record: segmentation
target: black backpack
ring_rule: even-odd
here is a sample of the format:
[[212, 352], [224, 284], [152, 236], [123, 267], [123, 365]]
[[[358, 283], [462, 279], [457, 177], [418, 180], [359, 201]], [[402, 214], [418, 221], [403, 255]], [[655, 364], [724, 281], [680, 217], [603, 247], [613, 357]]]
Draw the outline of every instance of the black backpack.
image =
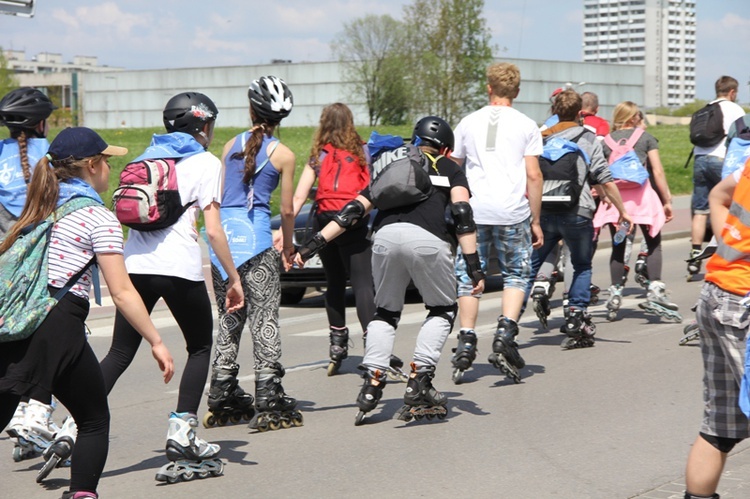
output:
[[690, 133], [690, 141], [693, 145], [706, 148], [715, 146], [725, 138], [726, 134], [723, 125], [723, 114], [720, 104], [721, 100], [713, 103], [708, 104], [694, 113], [691, 118], [689, 127]]
[[[576, 142], [588, 131], [584, 131], [571, 140], [553, 136], [544, 140], [544, 153], [538, 159], [543, 178], [542, 210], [562, 213], [567, 212], [577, 207], [583, 187], [583, 183], [579, 177], [578, 166], [578, 160], [582, 153]], [[553, 160], [545, 156], [559, 156], [557, 160]]]

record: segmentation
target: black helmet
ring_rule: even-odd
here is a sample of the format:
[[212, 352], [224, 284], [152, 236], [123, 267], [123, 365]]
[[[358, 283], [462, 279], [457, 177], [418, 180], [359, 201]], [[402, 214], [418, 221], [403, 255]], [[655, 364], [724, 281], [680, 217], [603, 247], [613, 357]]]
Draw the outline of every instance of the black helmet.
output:
[[270, 124], [277, 124], [291, 112], [293, 105], [293, 99], [292, 94], [285, 82], [279, 78], [274, 76], [265, 76], [253, 81], [249, 86], [248, 93], [252, 109], [258, 118]]
[[439, 149], [446, 147], [452, 151], [454, 147], [454, 134], [449, 124], [441, 118], [434, 116], [428, 116], [419, 120], [415, 126], [412, 137], [412, 144], [417, 137]]
[[194, 92], [185, 92], [176, 95], [169, 100], [166, 105], [163, 112], [163, 119], [164, 125], [169, 133], [176, 132], [183, 132], [191, 135], [200, 132], [206, 123], [210, 122], [215, 120], [218, 114], [218, 109], [211, 99], [202, 93]]
[[52, 112], [56, 108], [48, 97], [40, 91], [30, 87], [23, 87], [11, 91], [0, 100], [0, 123], [9, 127], [28, 128], [32, 128], [42, 121], [48, 118]]

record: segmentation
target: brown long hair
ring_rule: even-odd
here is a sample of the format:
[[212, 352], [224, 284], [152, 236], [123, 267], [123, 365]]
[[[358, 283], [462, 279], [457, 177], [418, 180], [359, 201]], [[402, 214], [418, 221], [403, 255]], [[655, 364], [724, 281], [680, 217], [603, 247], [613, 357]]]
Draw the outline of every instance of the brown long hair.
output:
[[28, 186], [26, 201], [22, 212], [19, 218], [10, 230], [0, 245], [0, 255], [8, 250], [18, 238], [23, 229], [41, 222], [54, 212], [57, 204], [59, 193], [59, 182], [76, 177], [80, 177], [84, 167], [91, 162], [98, 163], [104, 155], [97, 156], [76, 160], [72, 158], [50, 161], [46, 155], [37, 163]]
[[28, 137], [26, 129], [16, 128], [9, 128], [10, 132], [10, 137], [18, 142], [19, 153], [24, 179], [27, 184], [29, 183], [31, 176], [31, 168], [29, 163], [27, 147], [28, 147], [27, 139]]
[[366, 166], [367, 162], [363, 148], [364, 142], [354, 126], [353, 116], [349, 107], [342, 103], [335, 103], [327, 106], [322, 111], [319, 124], [314, 136], [309, 161], [310, 166], [314, 167], [318, 165], [320, 153], [324, 146], [330, 144], [336, 148], [348, 151], [359, 159], [360, 165]]

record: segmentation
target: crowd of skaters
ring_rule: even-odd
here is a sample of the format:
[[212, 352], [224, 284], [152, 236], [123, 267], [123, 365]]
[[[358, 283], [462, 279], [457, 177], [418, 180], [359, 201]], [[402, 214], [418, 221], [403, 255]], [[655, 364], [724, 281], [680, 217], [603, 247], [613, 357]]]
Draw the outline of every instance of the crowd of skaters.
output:
[[[209, 97], [194, 91], [178, 94], [166, 104], [163, 115], [167, 134], [156, 134], [140, 158], [177, 157], [181, 201], [190, 206], [175, 224], [158, 232], [131, 230], [127, 242], [114, 215], [101, 205], [99, 194], [108, 188], [109, 156], [126, 154], [128, 150], [108, 145], [91, 129], [71, 127], [47, 143], [47, 119], [55, 106], [41, 92], [28, 88], [13, 91], [0, 100], [0, 121], [11, 130], [0, 154], [3, 171], [0, 214], [4, 238], [0, 250], [5, 252], [27, 226], [44, 219], [72, 197], [87, 197], [99, 205], [65, 215], [53, 236], [73, 247], [83, 239], [102, 271], [118, 309], [111, 350], [99, 365], [84, 339], [90, 269], [33, 336], [0, 351], [0, 423], [19, 444], [32, 432], [54, 436], [49, 424], [54, 394], [67, 408], [78, 426], [67, 498], [94, 497], [108, 451], [109, 421], [106, 396], [132, 360], [142, 337], [148, 341], [166, 383], [174, 372], [172, 359], [148, 316], [159, 298], [166, 299], [189, 348], [176, 408], [169, 418], [166, 451], [171, 462], [187, 462], [187, 471], [164, 471], [166, 481], [188, 472], [220, 474], [219, 446], [197, 437], [199, 402], [210, 372], [209, 413], [219, 419], [240, 414], [251, 419], [250, 426], [262, 430], [303, 424], [295, 400], [284, 393], [279, 329], [280, 273], [320, 252], [328, 283], [325, 299], [330, 331], [331, 376], [347, 356], [349, 344], [343, 298], [347, 274], [352, 276], [365, 348], [357, 425], [379, 404], [387, 373], [404, 365], [392, 352], [406, 285], [412, 280], [425, 301], [427, 316], [418, 334], [400, 418], [445, 417], [447, 398], [431, 384], [437, 363], [458, 317], [458, 343], [452, 360], [456, 384], [477, 357], [475, 328], [491, 245], [496, 250], [503, 280], [502, 306], [488, 361], [517, 381], [525, 363], [518, 350], [519, 320], [531, 295], [543, 324], [550, 309], [537, 306], [536, 281], [546, 259], [564, 245], [567, 254], [563, 349], [592, 347], [595, 329], [590, 315], [592, 262], [599, 230], [607, 226], [613, 235], [623, 227], [628, 236], [641, 229], [648, 272], [644, 310], [669, 318], [679, 317], [661, 282], [661, 227], [672, 219], [671, 196], [658, 152], [658, 141], [646, 131], [642, 113], [634, 102], [617, 104], [611, 123], [598, 115], [597, 95], [562, 88], [551, 97], [551, 118], [541, 127], [512, 106], [520, 90], [521, 74], [514, 64], [498, 63], [487, 67], [487, 105], [463, 118], [454, 128], [437, 115], [420, 118], [410, 141], [432, 163], [431, 189], [418, 204], [380, 208], [367, 185], [374, 155], [355, 130], [351, 111], [341, 102], [325, 108], [300, 180], [294, 190], [295, 155], [273, 133], [293, 108], [292, 92], [284, 80], [271, 76], [257, 78], [248, 88], [251, 128], [226, 143], [220, 159], [207, 151], [219, 111]], [[686, 497], [714, 497], [727, 452], [750, 431], [750, 402], [743, 379], [748, 312], [742, 299], [750, 292], [749, 250], [726, 233], [748, 232], [744, 193], [748, 182], [742, 169], [721, 180], [720, 166], [726, 143], [695, 154], [692, 257], [700, 249], [707, 215], [717, 228], [717, 253], [709, 262], [697, 315], [706, 370], [706, 418], [688, 460]], [[559, 138], [576, 144], [580, 198], [569, 210], [549, 209], [543, 202], [544, 177], [539, 158], [546, 158], [545, 143]], [[219, 334], [211, 364], [213, 326], [207, 290], [202, 278], [196, 221], [201, 211], [206, 222], [219, 317]], [[609, 167], [614, 150], [627, 142], [649, 173], [648, 181], [640, 185], [614, 177]], [[298, 248], [292, 243], [293, 221], [314, 183], [318, 183], [315, 236]], [[256, 385], [255, 398], [238, 386], [236, 359], [245, 322], [251, 331]], [[627, 272], [627, 244], [612, 245], [608, 309], [616, 311]], [[735, 127], [737, 80], [723, 76], [715, 84], [729, 142]], [[324, 167], [340, 154], [345, 174], [358, 176], [358, 186], [344, 193], [325, 187], [331, 173]], [[270, 195], [280, 186], [282, 229], [274, 238], [270, 229]], [[231, 230], [248, 231], [260, 242], [252, 247], [227, 239], [224, 228], [229, 220], [240, 220]], [[72, 376], [83, 378], [95, 400], [86, 407], [68, 388]], [[63, 322], [71, 339], [63, 348], [48, 336]], [[378, 207], [371, 242], [367, 235], [367, 212]], [[62, 229], [64, 221], [90, 226], [85, 232]], [[42, 200], [32, 195], [36, 188], [60, 193]], [[55, 266], [50, 258], [50, 289], [55, 288]], [[52, 362], [37, 362], [53, 350]]]

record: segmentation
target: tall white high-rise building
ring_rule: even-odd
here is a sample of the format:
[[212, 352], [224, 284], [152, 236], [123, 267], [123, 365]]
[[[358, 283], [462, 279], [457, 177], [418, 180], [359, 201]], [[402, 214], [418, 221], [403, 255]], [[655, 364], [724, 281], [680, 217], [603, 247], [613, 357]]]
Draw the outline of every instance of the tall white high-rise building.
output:
[[645, 102], [639, 103], [646, 107], [679, 106], [692, 102], [695, 98], [696, 23], [695, 10], [696, 0], [584, 0], [584, 12], [583, 61], [639, 65], [644, 65]]

